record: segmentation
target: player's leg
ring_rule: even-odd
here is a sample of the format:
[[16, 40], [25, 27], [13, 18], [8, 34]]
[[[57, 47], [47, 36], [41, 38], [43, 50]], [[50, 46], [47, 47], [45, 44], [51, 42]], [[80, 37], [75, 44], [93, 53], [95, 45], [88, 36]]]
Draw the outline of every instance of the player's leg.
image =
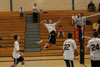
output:
[[15, 67], [19, 62], [17, 58], [15, 59], [14, 57], [14, 64], [10, 66], [12, 67]]
[[69, 60], [64, 60], [66, 64], [66, 67], [70, 67], [69, 62]]
[[70, 67], [74, 67], [73, 61], [71, 60], [69, 60], [69, 63]]
[[97, 63], [98, 67], [100, 67], [100, 60], [98, 60]]
[[19, 57], [18, 60], [18, 61], [22, 63], [22, 67], [24, 67], [24, 58], [23, 57]]
[[96, 67], [97, 66], [96, 61], [91, 60], [91, 67]]
[[54, 46], [55, 46], [56, 42], [56, 37], [57, 36], [53, 35], [48, 43], [49, 43], [48, 47], [50, 48]]

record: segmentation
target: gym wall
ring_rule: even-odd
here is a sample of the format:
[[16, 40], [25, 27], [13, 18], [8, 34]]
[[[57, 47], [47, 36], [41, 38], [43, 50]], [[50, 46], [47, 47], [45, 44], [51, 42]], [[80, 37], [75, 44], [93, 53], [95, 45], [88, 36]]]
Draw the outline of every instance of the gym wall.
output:
[[[37, 4], [39, 8], [39, 9], [48, 10], [72, 10], [72, 0], [13, 0], [13, 11], [19, 11], [20, 6], [22, 6], [24, 9], [24, 11], [32, 11], [32, 6], [35, 4], [33, 3], [37, 3]], [[87, 8], [87, 6], [90, 1], [91, 0], [75, 0], [75, 10], [86, 10]], [[0, 11], [10, 11], [10, 0], [0, 0]], [[94, 4], [95, 2], [96, 7], [98, 7], [98, 5], [100, 2], [100, 0], [93, 0]]]

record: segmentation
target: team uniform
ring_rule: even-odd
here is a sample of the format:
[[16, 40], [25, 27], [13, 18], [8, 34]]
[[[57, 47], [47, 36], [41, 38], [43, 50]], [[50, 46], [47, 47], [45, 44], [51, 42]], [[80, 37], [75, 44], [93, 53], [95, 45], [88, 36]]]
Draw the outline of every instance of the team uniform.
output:
[[92, 39], [88, 41], [87, 49], [88, 48], [90, 48], [90, 52], [91, 60], [91, 66], [94, 67], [100, 67], [100, 38], [92, 38]]
[[20, 48], [19, 47], [19, 42], [17, 41], [16, 40], [14, 44], [13, 55], [14, 61], [14, 65], [16, 65], [20, 62], [23, 62], [24, 60], [23, 56], [22, 58], [21, 55], [17, 52]]
[[48, 45], [49, 44], [56, 44], [56, 30], [55, 26], [56, 28], [56, 23], [52, 23], [54, 24], [44, 24], [47, 29], [48, 29], [49, 33]]
[[74, 67], [73, 61], [74, 55], [74, 50], [77, 49], [76, 42], [74, 40], [70, 39], [66, 40], [65, 39], [63, 46], [64, 54], [63, 52], [64, 59], [66, 63], [67, 67]]
[[81, 28], [82, 26], [83, 24], [84, 26], [84, 17], [78, 17], [77, 16], [76, 21], [77, 28]]

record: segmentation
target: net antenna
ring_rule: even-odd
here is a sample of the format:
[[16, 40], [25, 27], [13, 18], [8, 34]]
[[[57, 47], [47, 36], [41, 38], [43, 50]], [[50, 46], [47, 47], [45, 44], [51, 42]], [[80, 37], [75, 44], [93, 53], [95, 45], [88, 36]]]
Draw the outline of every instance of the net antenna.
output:
[[84, 28], [84, 20], [86, 20], [88, 18], [93, 17], [99, 15], [100, 15], [100, 13], [97, 13], [95, 14], [83, 17], [82, 24], [82, 38], [91, 38], [93, 37], [84, 36], [84, 30], [83, 32]]

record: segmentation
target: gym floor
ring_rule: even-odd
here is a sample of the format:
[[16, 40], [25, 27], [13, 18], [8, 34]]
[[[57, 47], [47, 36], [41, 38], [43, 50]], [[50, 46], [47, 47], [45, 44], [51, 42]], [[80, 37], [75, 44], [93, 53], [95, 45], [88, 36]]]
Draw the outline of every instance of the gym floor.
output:
[[[27, 57], [23, 58], [25, 59], [25, 67], [66, 67], [65, 63], [62, 56], [46, 56], [42, 57]], [[13, 59], [10, 57], [0, 57], [0, 67], [11, 67], [9, 66], [13, 64]], [[86, 59], [85, 60], [85, 64], [86, 66], [80, 64], [80, 60], [77, 56], [74, 60], [74, 66], [77, 67], [91, 67], [91, 63], [89, 57], [90, 56], [85, 57]], [[15, 67], [21, 67], [21, 63], [20, 63]]]

